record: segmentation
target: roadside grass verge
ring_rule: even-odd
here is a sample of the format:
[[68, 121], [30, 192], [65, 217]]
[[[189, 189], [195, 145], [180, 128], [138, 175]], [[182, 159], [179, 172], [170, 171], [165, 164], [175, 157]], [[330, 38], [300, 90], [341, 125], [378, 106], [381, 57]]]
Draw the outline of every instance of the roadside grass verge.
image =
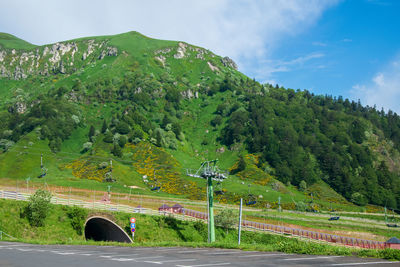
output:
[[[207, 243], [207, 225], [200, 222], [181, 221], [171, 217], [159, 216], [150, 216], [139, 214], [134, 215], [137, 221], [135, 240], [133, 244], [110, 242], [97, 242], [90, 240], [85, 240], [83, 234], [77, 234], [72, 225], [72, 220], [67, 216], [68, 208], [58, 205], [52, 205], [50, 214], [46, 219], [44, 227], [30, 227], [28, 220], [20, 216], [20, 212], [27, 203], [23, 202], [0, 199], [0, 229], [17, 239], [2, 239], [9, 241], [15, 241], [36, 244], [51, 244], [124, 246], [168, 247], [172, 246], [191, 247], [209, 247], [231, 249], [239, 249], [251, 251], [276, 251], [288, 253], [319, 255], [337, 255], [381, 258], [391, 260], [400, 260], [400, 250], [387, 249], [381, 250], [370, 250], [331, 245], [266, 233], [243, 231], [241, 237], [241, 245], [237, 245], [237, 230], [216, 228], [216, 242], [211, 244]], [[88, 212], [88, 216], [101, 213], [108, 215], [126, 231], [129, 232], [129, 218], [133, 215], [120, 212], [106, 212], [93, 210]]]

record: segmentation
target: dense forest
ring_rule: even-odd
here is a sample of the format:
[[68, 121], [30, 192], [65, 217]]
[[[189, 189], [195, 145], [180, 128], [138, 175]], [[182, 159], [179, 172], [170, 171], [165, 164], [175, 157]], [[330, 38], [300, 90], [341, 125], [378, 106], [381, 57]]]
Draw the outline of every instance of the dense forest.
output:
[[[273, 175], [283, 182], [298, 185], [303, 180], [308, 184], [314, 184], [318, 179], [322, 179], [338, 192], [355, 203], [362, 205], [368, 202], [384, 206], [397, 207], [400, 203], [400, 182], [398, 170], [386, 160], [377, 158], [378, 151], [373, 149], [369, 140], [374, 137], [390, 139], [393, 143], [392, 151], [400, 149], [400, 118], [396, 113], [380, 111], [370, 107], [364, 107], [359, 103], [341, 97], [337, 98], [330, 96], [316, 96], [307, 91], [296, 91], [277, 87], [258, 85], [252, 82], [232, 87], [240, 95], [240, 88], [259, 87], [260, 94], [244, 93], [243, 108], [235, 110], [236, 102], [228, 112], [229, 120], [221, 135], [221, 141], [227, 145], [233, 146], [237, 143], [244, 142], [249, 152], [262, 154], [262, 167], [269, 166], [273, 168]], [[226, 109], [220, 105], [218, 109]]]

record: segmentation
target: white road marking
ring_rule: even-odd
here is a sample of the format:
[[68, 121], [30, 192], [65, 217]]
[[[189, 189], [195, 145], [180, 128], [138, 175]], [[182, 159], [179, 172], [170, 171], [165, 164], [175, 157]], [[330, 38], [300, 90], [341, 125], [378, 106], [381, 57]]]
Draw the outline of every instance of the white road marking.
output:
[[157, 261], [144, 261], [145, 263], [149, 263], [160, 264], [172, 262], [180, 262], [191, 261], [195, 261], [198, 259], [182, 259], [178, 260], [173, 260]]
[[135, 258], [135, 260], [150, 259], [162, 258], [164, 256], [151, 256], [147, 257]]
[[178, 254], [187, 253], [199, 252], [208, 251], [206, 250], [193, 250], [189, 251], [183, 251], [177, 252]]
[[400, 263], [400, 261], [396, 261], [390, 262], [391, 261], [386, 261], [384, 262], [370, 262], [348, 263], [344, 263], [332, 264], [329, 266], [344, 266], [361, 265], [378, 264], [387, 264]]
[[63, 255], [73, 255], [77, 253], [74, 252], [59, 252], [54, 254]]
[[17, 248], [17, 250], [27, 252], [27, 251], [31, 251], [34, 249], [27, 249]]
[[232, 251], [227, 251], [225, 252], [219, 252], [213, 253], [209, 253], [209, 255], [220, 255], [231, 254], [235, 254], [242, 253], [241, 251], [237, 251], [231, 252]]
[[281, 256], [284, 254], [253, 254], [255, 255], [251, 255], [237, 256], [241, 258], [250, 257], [259, 257], [274, 256]]
[[143, 248], [133, 248], [133, 250], [141, 251], [144, 250], [154, 250], [154, 248], [152, 247], [147, 247]]
[[124, 258], [111, 258], [110, 260], [123, 262], [128, 261], [133, 261], [136, 259]]
[[232, 263], [211, 263], [213, 264], [209, 264], [195, 265], [176, 265], [176, 267], [196, 267], [211, 266], [215, 266], [228, 265]]
[[169, 249], [157, 249], [154, 251], [158, 252], [171, 251], [178, 250], [182, 250], [182, 248], [173, 248]]
[[294, 258], [282, 259], [285, 260], [290, 261], [303, 260], [307, 260], [322, 259], [333, 258], [342, 257], [344, 256], [321, 256], [317, 257], [310, 257]]
[[127, 257], [130, 257], [135, 256], [140, 254], [121, 254], [119, 255], [104, 255], [98, 256], [104, 258], [120, 257], [125, 257], [123, 256]]

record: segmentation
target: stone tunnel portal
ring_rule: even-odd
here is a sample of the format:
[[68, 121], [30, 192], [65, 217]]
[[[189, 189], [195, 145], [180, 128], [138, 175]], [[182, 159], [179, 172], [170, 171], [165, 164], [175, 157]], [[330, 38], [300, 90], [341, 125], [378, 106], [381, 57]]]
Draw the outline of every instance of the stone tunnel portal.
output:
[[103, 241], [110, 241], [119, 242], [132, 243], [131, 239], [125, 231], [119, 226], [112, 221], [106, 218], [98, 216], [94, 216], [96, 217], [91, 217], [86, 221], [85, 226], [85, 236], [86, 240]]

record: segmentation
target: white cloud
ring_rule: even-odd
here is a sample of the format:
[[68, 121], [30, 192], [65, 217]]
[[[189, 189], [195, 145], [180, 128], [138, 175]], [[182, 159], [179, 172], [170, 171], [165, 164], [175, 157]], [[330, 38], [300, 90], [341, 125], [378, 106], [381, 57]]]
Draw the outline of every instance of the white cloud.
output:
[[346, 38], [341, 41], [346, 43], [347, 42], [351, 42], [354, 40], [347, 38]]
[[327, 46], [327, 43], [321, 42], [312, 42], [312, 45], [316, 46], [325, 47]]
[[[291, 71], [295, 69], [302, 68], [306, 63], [309, 64], [309, 61], [320, 58], [324, 58], [325, 54], [316, 52], [305, 55], [289, 60], [269, 60], [271, 59], [261, 60], [259, 64], [263, 67], [261, 67], [255, 71], [255, 74], [260, 77], [267, 76], [263, 81], [267, 82], [272, 79], [270, 78], [274, 73], [281, 72], [287, 72]], [[317, 65], [311, 65], [315, 68], [323, 69], [327, 66], [319, 64]]]
[[358, 84], [354, 86], [351, 92], [353, 98], [361, 100], [362, 104], [372, 106], [376, 105], [378, 109], [383, 108], [387, 111], [390, 109], [400, 114], [400, 101], [399, 103], [400, 95], [400, 57], [394, 61], [382, 71], [376, 74], [372, 77], [371, 81], [366, 84]]
[[[85, 1], [75, 0], [63, 1], [45, 0], [39, 1], [17, 0], [3, 2], [0, 12], [0, 29], [36, 44], [42, 44], [87, 36], [115, 34], [135, 30], [151, 37], [163, 39], [180, 40], [204, 47], [211, 50], [220, 55], [226, 55], [237, 61], [242, 71], [255, 73], [256, 68], [265, 68], [268, 72], [268, 66], [260, 66], [259, 58], [268, 59], [273, 51], [279, 44], [283, 37], [295, 35], [304, 31], [318, 19], [325, 10], [338, 2], [338, 0], [237, 0], [233, 1], [225, 0], [204, 0], [200, 1], [176, 0], [149, 0], [145, 1], [137, 0], [89, 0]], [[269, 76], [267, 72], [262, 76]]]

